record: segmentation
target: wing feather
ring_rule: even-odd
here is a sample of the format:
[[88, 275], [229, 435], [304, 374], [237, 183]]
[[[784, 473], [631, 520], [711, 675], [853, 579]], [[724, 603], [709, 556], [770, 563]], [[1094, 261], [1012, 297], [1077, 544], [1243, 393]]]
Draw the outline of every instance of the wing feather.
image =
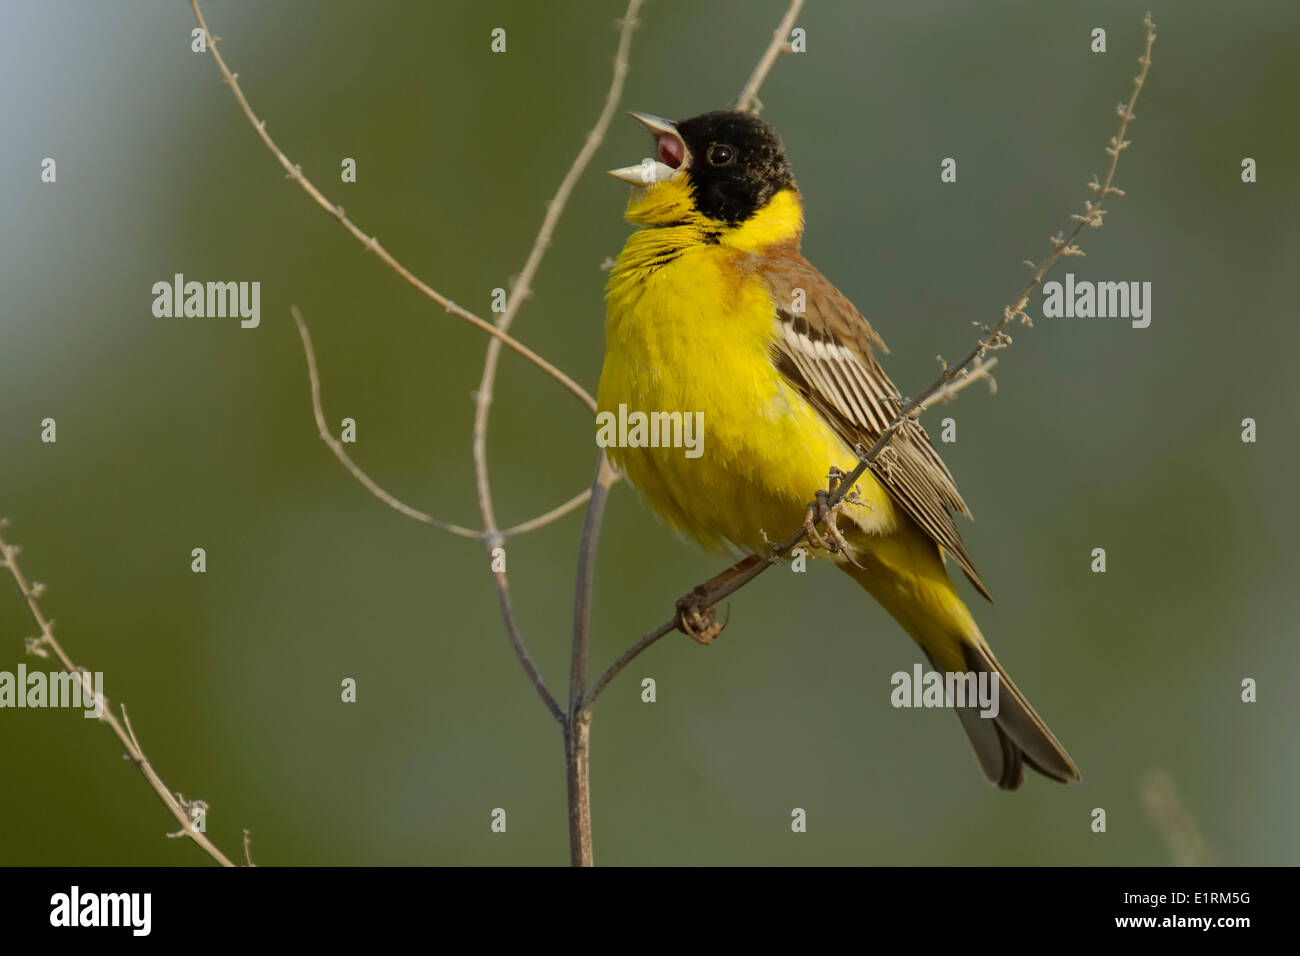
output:
[[[755, 272], [767, 280], [775, 307], [775, 326], [772, 344], [773, 364], [850, 445], [871, 446], [893, 419], [899, 406], [900, 394], [875, 357], [873, 346], [888, 351], [868, 322], [838, 290], [793, 248], [778, 248], [759, 258]], [[953, 514], [971, 515], [951, 475], [918, 421], [901, 428], [890, 445], [894, 453], [877, 459], [871, 469], [905, 513], [957, 562], [982, 595], [992, 599], [973, 565], [954, 523]], [[804, 312], [794, 312], [793, 303], [802, 300]]]

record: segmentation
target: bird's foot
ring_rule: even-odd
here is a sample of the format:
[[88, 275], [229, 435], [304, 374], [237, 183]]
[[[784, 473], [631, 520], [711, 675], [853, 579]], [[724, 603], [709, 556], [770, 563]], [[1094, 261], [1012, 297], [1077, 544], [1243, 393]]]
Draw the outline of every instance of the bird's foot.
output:
[[705, 647], [712, 642], [727, 625], [729, 618], [718, 622], [713, 605], [735, 589], [735, 581], [739, 578], [743, 582], [752, 578], [756, 567], [768, 565], [769, 560], [757, 555], [749, 555], [678, 599], [676, 603], [677, 628]]
[[[862, 567], [857, 561], [852, 547], [837, 526], [837, 518], [845, 504], [861, 504], [860, 495], [856, 489], [849, 492], [831, 506], [830, 499], [836, 492], [846, 476], [839, 468], [832, 467], [828, 475], [828, 489], [816, 491], [815, 501], [809, 504], [804, 524], [804, 530], [811, 545], [832, 554], [841, 554], [856, 567]], [[815, 527], [819, 522], [824, 525], [826, 533], [824, 538]]]
[[677, 600], [676, 605], [678, 619], [677, 628], [700, 644], [707, 646], [720, 634], [727, 624], [727, 620], [717, 621], [715, 609], [706, 603], [708, 596], [708, 590], [702, 587], [698, 587]]

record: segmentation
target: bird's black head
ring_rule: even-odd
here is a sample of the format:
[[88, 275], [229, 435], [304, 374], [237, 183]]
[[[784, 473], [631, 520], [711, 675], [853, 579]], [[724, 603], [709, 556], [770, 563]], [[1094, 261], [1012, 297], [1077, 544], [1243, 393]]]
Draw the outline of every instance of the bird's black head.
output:
[[728, 110], [707, 113], [674, 123], [642, 112], [630, 114], [656, 135], [656, 157], [634, 166], [610, 171], [612, 175], [641, 188], [665, 182], [689, 185], [691, 202], [700, 214], [733, 226], [743, 223], [766, 206], [779, 191], [796, 186], [777, 134], [767, 123], [744, 111]]
[[690, 157], [689, 174], [697, 206], [701, 212], [711, 218], [733, 224], [746, 220], [765, 205], [779, 190], [795, 187], [795, 182], [778, 136], [769, 125], [750, 113], [736, 110], [725, 110], [706, 113], [675, 124]]

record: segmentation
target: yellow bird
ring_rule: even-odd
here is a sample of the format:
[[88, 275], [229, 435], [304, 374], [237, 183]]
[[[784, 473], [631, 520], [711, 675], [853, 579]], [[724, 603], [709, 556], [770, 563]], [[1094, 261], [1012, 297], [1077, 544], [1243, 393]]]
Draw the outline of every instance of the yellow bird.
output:
[[[611, 459], [669, 523], [711, 550], [758, 553], [796, 528], [833, 467], [847, 472], [857, 465], [854, 445], [870, 446], [897, 412], [898, 391], [875, 358], [885, 345], [864, 317], [799, 251], [804, 221], [800, 196], [777, 134], [764, 122], [744, 111], [716, 111], [678, 122], [632, 113], [655, 136], [655, 158], [610, 173], [634, 186], [625, 219], [641, 228], [630, 236], [610, 275], [607, 291], [606, 349], [598, 396], [599, 411], [614, 416], [702, 416], [702, 443], [689, 455], [670, 441], [648, 441], [643, 434], [609, 449]], [[944, 569], [949, 555], [983, 595], [989, 596], [964, 547], [951, 515], [970, 513], [923, 428], [915, 423], [897, 433], [890, 447], [861, 478], [859, 501], [844, 503], [837, 519], [847, 547], [836, 549], [834, 563], [860, 583], [918, 643], [938, 672], [998, 675], [998, 716], [982, 718], [977, 705], [955, 708], [985, 774], [1002, 789], [1016, 789], [1027, 765], [1058, 782], [1080, 778], [1073, 761], [1002, 669]]]

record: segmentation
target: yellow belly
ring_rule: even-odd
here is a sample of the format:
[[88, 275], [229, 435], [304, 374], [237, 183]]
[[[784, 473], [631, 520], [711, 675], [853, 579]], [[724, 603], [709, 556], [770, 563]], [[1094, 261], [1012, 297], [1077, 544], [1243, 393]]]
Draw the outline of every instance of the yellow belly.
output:
[[[617, 415], [622, 404], [628, 411], [702, 413], [703, 434], [699, 457], [689, 457], [682, 447], [609, 447], [612, 460], [668, 522], [709, 549], [757, 551], [798, 529], [815, 491], [826, 487], [828, 469], [834, 465], [847, 472], [857, 464], [852, 450], [782, 377], [767, 356], [774, 325], [773, 305], [764, 283], [741, 270], [723, 267], [747, 253], [717, 245], [689, 247], [669, 263], [653, 269], [640, 266], [630, 244], [610, 277], [604, 365], [597, 398], [600, 411]], [[858, 484], [867, 506], [848, 507], [845, 516], [869, 534], [889, 533], [899, 522], [889, 495], [868, 472]]]

